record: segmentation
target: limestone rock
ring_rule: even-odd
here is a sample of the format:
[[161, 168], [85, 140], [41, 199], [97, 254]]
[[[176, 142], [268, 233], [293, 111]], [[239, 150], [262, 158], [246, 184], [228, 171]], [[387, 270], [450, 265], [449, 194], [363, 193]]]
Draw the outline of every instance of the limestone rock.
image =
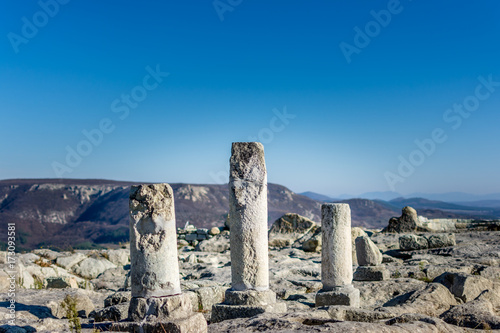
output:
[[65, 318], [67, 312], [66, 308], [61, 305], [66, 296], [69, 296], [75, 301], [76, 309], [78, 313], [79, 317], [83, 317], [86, 318], [95, 308], [94, 304], [87, 294], [83, 291], [79, 289], [71, 292], [65, 293], [65, 296], [57, 301], [49, 301], [46, 305], [51, 311], [52, 315], [57, 318]]
[[126, 265], [130, 263], [130, 253], [129, 249], [116, 249], [112, 250], [107, 250], [104, 252], [107, 257], [108, 260], [114, 264], [118, 266], [122, 266]]
[[230, 245], [229, 236], [220, 234], [210, 239], [204, 240], [200, 242], [196, 245], [196, 251], [207, 252], [216, 252], [221, 253], [226, 251], [230, 249]]
[[427, 237], [429, 248], [438, 248], [454, 246], [456, 245], [455, 233], [451, 233], [447, 234], [442, 233], [440, 234], [433, 234]]
[[429, 283], [424, 289], [415, 291], [404, 295], [399, 296], [386, 303], [384, 307], [376, 309], [379, 311], [388, 311], [395, 314], [413, 313], [417, 313], [433, 317], [437, 317], [442, 313], [450, 309], [451, 306], [458, 305], [454, 297], [445, 286], [438, 283]]
[[61, 256], [56, 259], [56, 264], [66, 269], [70, 269], [75, 265], [87, 258], [88, 257], [84, 254], [79, 252], [76, 252], [75, 254], [68, 256]]
[[394, 217], [390, 219], [387, 228], [383, 231], [395, 233], [409, 232], [413, 232], [417, 229], [418, 218], [416, 210], [409, 206], [407, 206], [402, 209], [402, 215], [398, 218]]
[[358, 227], [352, 227], [351, 230], [352, 250], [352, 259], [353, 265], [358, 265], [356, 250], [355, 241], [358, 237], [367, 236], [368, 236], [364, 230]]
[[483, 299], [481, 300], [477, 299], [460, 305], [458, 305], [443, 313], [440, 317], [442, 319], [447, 323], [463, 327], [467, 327], [477, 329], [489, 330], [494, 329], [500, 329], [500, 317], [495, 314], [492, 304], [487, 300]]
[[94, 285], [96, 289], [100, 290], [101, 289], [105, 289], [113, 291], [117, 291], [123, 288], [130, 287], [130, 282], [127, 278], [128, 271], [126, 271], [123, 267], [119, 267], [113, 268], [108, 269], [101, 274], [96, 278], [91, 280], [92, 284]]
[[46, 280], [46, 287], [47, 289], [52, 288], [57, 288], [61, 289], [66, 288], [79, 288], [76, 278], [67, 276], [64, 277], [51, 277]]
[[406, 250], [404, 251], [412, 250], [416, 250], [427, 249], [429, 246], [428, 241], [425, 237], [412, 234], [408, 234], [410, 235], [404, 235], [399, 237], [399, 245], [401, 250]]
[[359, 266], [356, 270], [353, 275], [353, 280], [358, 281], [379, 281], [388, 280], [390, 277], [390, 273], [385, 266], [380, 265], [378, 266]]
[[107, 297], [104, 301], [104, 306], [107, 307], [115, 305], [122, 303], [126, 303], [130, 302], [131, 298], [131, 294], [130, 292], [126, 292], [120, 291], [122, 292], [117, 292]]
[[220, 234], [220, 229], [217, 227], [212, 227], [208, 232], [209, 235], [213, 235], [214, 236]]
[[92, 279], [96, 278], [101, 274], [107, 270], [112, 268], [116, 268], [116, 265], [104, 258], [98, 258], [100, 259], [92, 258], [86, 258], [71, 269], [78, 275], [88, 279]]
[[382, 264], [382, 254], [378, 248], [371, 240], [367, 235], [363, 237], [359, 237], [355, 240], [357, 259], [359, 266], [376, 266]]
[[128, 313], [129, 303], [120, 303], [113, 305], [109, 306], [94, 312], [94, 318], [95, 322], [112, 321], [119, 321], [128, 318]]
[[450, 290], [453, 295], [461, 299], [465, 302], [471, 301], [480, 295], [483, 291], [488, 290], [493, 288], [494, 286], [492, 281], [487, 279], [480, 276], [471, 275], [463, 273], [443, 273], [443, 274], [435, 278], [433, 282], [441, 283]]
[[225, 293], [228, 287], [215, 286], [217, 287], [202, 287], [194, 290], [198, 297], [198, 301], [197, 303], [199, 307], [195, 311], [202, 310], [211, 310], [213, 305], [219, 303], [223, 302], [225, 298]]
[[322, 249], [322, 240], [321, 227], [318, 227], [311, 236], [311, 237], [304, 241], [302, 245], [302, 249], [306, 252], [320, 252]]
[[268, 234], [269, 240], [269, 246], [274, 247], [280, 247], [289, 246], [296, 242], [299, 239], [317, 227], [317, 224], [311, 220], [298, 214], [288, 213], [276, 220], [271, 227]]

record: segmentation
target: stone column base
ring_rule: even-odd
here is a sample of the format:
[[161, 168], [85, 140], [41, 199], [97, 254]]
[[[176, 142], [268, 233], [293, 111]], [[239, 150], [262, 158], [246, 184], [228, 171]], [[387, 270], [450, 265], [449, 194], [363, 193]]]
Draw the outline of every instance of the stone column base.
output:
[[212, 306], [211, 322], [219, 322], [225, 320], [239, 318], [248, 318], [265, 312], [274, 313], [281, 313], [286, 312], [287, 308], [285, 302], [276, 302], [276, 294], [272, 290], [258, 291], [254, 290], [240, 291], [226, 290], [224, 303], [216, 304]]
[[390, 277], [390, 273], [383, 264], [378, 266], [359, 266], [356, 270], [353, 275], [353, 280], [358, 281], [379, 281], [388, 280]]
[[110, 331], [122, 332], [145, 333], [171, 332], [180, 333], [207, 333], [207, 323], [202, 313], [196, 313], [192, 312], [190, 316], [183, 318], [173, 319], [166, 321], [150, 321], [142, 323], [140, 322], [121, 322], [115, 323], [111, 326]]
[[317, 307], [321, 306], [334, 305], [344, 305], [354, 307], [360, 307], [360, 291], [351, 285], [347, 286], [337, 287], [330, 291], [326, 291], [320, 290], [316, 295], [315, 303]]
[[176, 332], [181, 333], [188, 332], [203, 333], [207, 332], [207, 323], [202, 313], [193, 313], [191, 299], [187, 294], [180, 294], [171, 296], [145, 298], [137, 297], [133, 297], [130, 302], [128, 317], [127, 321], [116, 323], [112, 326], [113, 329], [122, 331], [148, 333], [159, 332]]

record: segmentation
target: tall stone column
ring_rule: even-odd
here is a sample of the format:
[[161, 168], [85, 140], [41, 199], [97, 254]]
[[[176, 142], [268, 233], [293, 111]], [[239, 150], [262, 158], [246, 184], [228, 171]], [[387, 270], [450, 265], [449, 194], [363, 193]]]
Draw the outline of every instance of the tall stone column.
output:
[[129, 308], [129, 322], [116, 324], [117, 329], [125, 328], [134, 332], [206, 332], [207, 324], [202, 314], [193, 312], [190, 298], [186, 295], [181, 293], [179, 271], [173, 190], [168, 184], [145, 184], [131, 187], [129, 204], [130, 212], [130, 244], [131, 266], [131, 285], [132, 297]]
[[252, 290], [267, 290], [269, 286], [268, 245], [268, 231], [267, 222], [268, 218], [267, 205], [267, 173], [265, 164], [263, 144], [256, 142], [247, 143], [233, 143], [230, 162], [229, 197], [229, 220], [230, 225], [232, 290], [237, 291]]
[[232, 287], [226, 291], [224, 303], [213, 305], [211, 321], [216, 322], [228, 319], [243, 317], [250, 317], [263, 312], [286, 312], [286, 304], [276, 302], [276, 294], [269, 289], [269, 282], [267, 208], [267, 173], [265, 164], [263, 144], [256, 142], [238, 142], [232, 144], [230, 163], [229, 196], [229, 215], [231, 258]]
[[323, 285], [323, 289], [318, 292], [316, 296], [316, 306], [331, 305], [345, 305], [359, 307], [359, 290], [352, 286], [353, 273], [352, 260], [351, 221], [351, 214], [349, 204], [336, 204], [328, 203], [322, 205], [321, 209], [322, 217], [322, 264], [321, 277]]

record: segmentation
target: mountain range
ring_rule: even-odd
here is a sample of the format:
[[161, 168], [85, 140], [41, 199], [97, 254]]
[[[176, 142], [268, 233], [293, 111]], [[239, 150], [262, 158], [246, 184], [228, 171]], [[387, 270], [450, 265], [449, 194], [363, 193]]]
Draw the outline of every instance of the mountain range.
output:
[[389, 191], [385, 191], [383, 192], [368, 192], [357, 195], [342, 194], [334, 197], [313, 192], [308, 192], [300, 193], [312, 198], [327, 198], [325, 199], [316, 199], [319, 200], [342, 200], [356, 198], [363, 198], [373, 200], [380, 200], [389, 201], [400, 197], [409, 198], [424, 198], [430, 200], [434, 200], [462, 204], [469, 203], [474, 206], [478, 203], [480, 204], [494, 205], [490, 207], [500, 207], [500, 193], [495, 193], [479, 195], [461, 192], [431, 193], [427, 193], [417, 192], [406, 195], [401, 195], [400, 193]]
[[[129, 238], [128, 205], [130, 186], [139, 183], [96, 179], [13, 179], [0, 181], [0, 229], [7, 230], [7, 223], [15, 223], [17, 242], [16, 246], [19, 251], [43, 247], [49, 247], [57, 249], [80, 248], [90, 248], [103, 244], [127, 242]], [[330, 200], [327, 196], [310, 198], [311, 193], [297, 194], [282, 185], [268, 183], [268, 221], [269, 225], [285, 213], [297, 213], [320, 223], [320, 207], [323, 202], [332, 201], [349, 203], [352, 213], [352, 225], [370, 228], [384, 228], [391, 217], [400, 215], [402, 206], [410, 205], [417, 209], [419, 214], [432, 218], [442, 217], [453, 218], [495, 218], [500, 216], [500, 207], [492, 208], [480, 206], [474, 207], [464, 204], [454, 204], [418, 198], [407, 199], [397, 198], [389, 201], [364, 199]], [[228, 185], [210, 185], [176, 183], [171, 185], [174, 191], [176, 219], [177, 226], [182, 227], [188, 222], [198, 227], [209, 228], [215, 226], [223, 226], [227, 218], [228, 206]], [[5, 238], [0, 240], [0, 249], [5, 248]]]

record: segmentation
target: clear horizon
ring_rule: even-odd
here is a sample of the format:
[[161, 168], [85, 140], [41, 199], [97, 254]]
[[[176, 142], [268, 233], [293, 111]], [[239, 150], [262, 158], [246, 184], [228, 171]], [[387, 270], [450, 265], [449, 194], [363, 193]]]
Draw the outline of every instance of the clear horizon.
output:
[[25, 178], [93, 178], [132, 181], [211, 184], [227, 182], [231, 141], [259, 141], [264, 143], [269, 182], [286, 186], [297, 193], [310, 191], [331, 196], [393, 191], [406, 195], [417, 192], [487, 194], [500, 192], [499, 126], [500, 122], [500, 45], [495, 42], [500, 34], [499, 2], [467, 3], [396, 0], [352, 3], [267, 3], [263, 1], [218, 1], [199, 4], [113, 1], [98, 5], [68, 0], [43, 0], [29, 3], [5, 2], [0, 13], [0, 80], [1, 140], [0, 179]]

